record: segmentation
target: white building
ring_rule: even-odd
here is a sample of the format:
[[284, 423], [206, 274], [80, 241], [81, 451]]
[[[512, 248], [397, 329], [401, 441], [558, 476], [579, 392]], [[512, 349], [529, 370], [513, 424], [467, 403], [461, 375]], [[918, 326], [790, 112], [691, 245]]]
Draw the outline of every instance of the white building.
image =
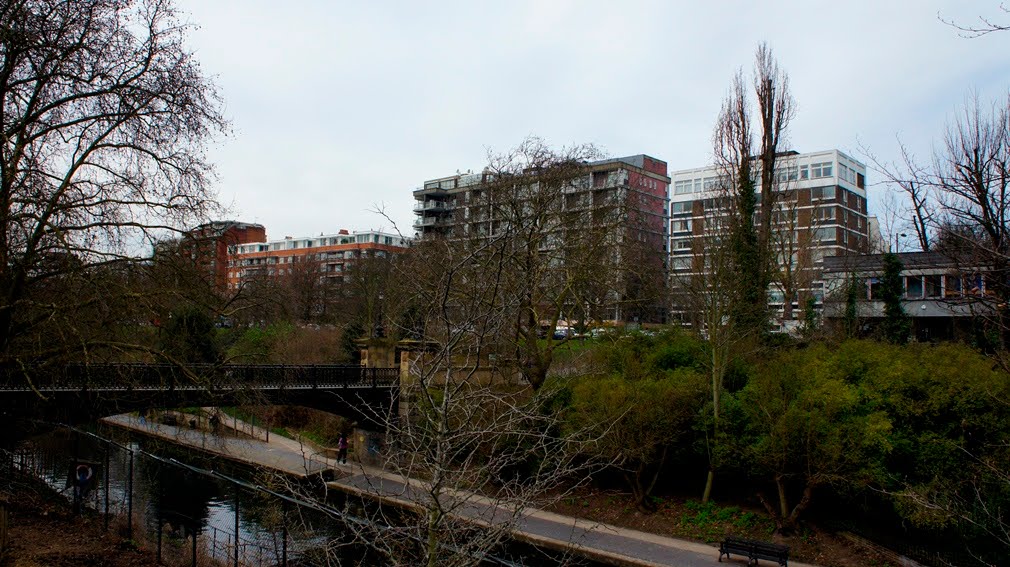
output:
[[[822, 303], [824, 290], [820, 275], [825, 257], [851, 253], [864, 253], [869, 247], [868, 233], [865, 165], [838, 150], [807, 153], [786, 152], [777, 159], [777, 197], [773, 220], [780, 245], [775, 249], [780, 268], [790, 261], [795, 273], [805, 274], [804, 283], [791, 299], [791, 309], [787, 309], [782, 286], [774, 282], [769, 289], [769, 304], [784, 330], [792, 327], [808, 297], [813, 297], [818, 304]], [[705, 224], [718, 216], [719, 197], [724, 195], [718, 166], [673, 171], [670, 213], [670, 267], [673, 283], [694, 271], [698, 239], [707, 234]], [[760, 185], [757, 190], [760, 211]], [[761, 175], [755, 167], [755, 176]]]

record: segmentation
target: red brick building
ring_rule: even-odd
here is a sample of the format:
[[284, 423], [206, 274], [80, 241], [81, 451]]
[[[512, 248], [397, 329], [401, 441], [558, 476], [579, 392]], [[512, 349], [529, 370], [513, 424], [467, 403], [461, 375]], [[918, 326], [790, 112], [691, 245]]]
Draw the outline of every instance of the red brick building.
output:
[[332, 280], [346, 281], [349, 277], [346, 273], [350, 265], [358, 259], [366, 257], [380, 257], [403, 252], [410, 243], [399, 235], [374, 231], [354, 231], [341, 230], [336, 234], [294, 238], [289, 237], [279, 240], [268, 241], [264, 238], [260, 240], [237, 243], [228, 247], [225, 268], [225, 282], [228, 289], [237, 289], [245, 282], [257, 277], [280, 277], [291, 274], [295, 264], [310, 265], [312, 270], [318, 272], [320, 278]]
[[228, 267], [229, 261], [228, 252], [231, 247], [250, 242], [260, 242], [266, 240], [266, 231], [264, 225], [232, 221], [214, 221], [197, 227], [187, 233], [182, 239], [181, 244], [195, 262], [212, 274], [215, 286], [219, 289], [225, 289], [228, 282]]

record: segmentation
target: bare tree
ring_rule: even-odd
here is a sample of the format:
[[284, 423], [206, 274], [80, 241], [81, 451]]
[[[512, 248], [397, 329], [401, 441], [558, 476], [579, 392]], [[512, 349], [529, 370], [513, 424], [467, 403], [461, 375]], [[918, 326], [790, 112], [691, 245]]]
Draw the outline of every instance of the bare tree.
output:
[[556, 349], [570, 337], [555, 339], [553, 333], [561, 321], [617, 319], [627, 296], [627, 275], [622, 270], [633, 250], [627, 222], [630, 202], [613, 188], [596, 191], [586, 162], [600, 155], [592, 146], [577, 146], [556, 151], [533, 137], [508, 153], [490, 156], [484, 185], [473, 195], [467, 218], [457, 226], [470, 232], [453, 236], [455, 243], [473, 250], [480, 263], [493, 265], [503, 272], [494, 305], [512, 318], [512, 328], [503, 338], [497, 353], [499, 364], [512, 363], [531, 386], [538, 389], [546, 380]]
[[387, 531], [389, 508], [379, 507], [370, 523], [357, 526], [358, 535], [392, 564], [475, 565], [506, 542], [530, 506], [544, 505], [563, 494], [570, 483], [577, 484], [588, 473], [576, 458], [584, 441], [577, 435], [561, 437], [561, 418], [550, 407], [556, 388], [544, 383], [533, 389], [509, 364], [497, 364], [502, 337], [515, 337], [516, 311], [513, 304], [502, 304], [503, 291], [509, 289], [515, 275], [508, 272], [513, 251], [502, 242], [507, 232], [473, 238], [422, 240], [395, 267], [394, 277], [408, 287], [410, 293], [393, 295], [410, 299], [412, 332], [422, 338], [402, 343], [401, 363], [410, 369], [401, 379], [400, 404], [387, 415], [376, 416], [384, 423], [388, 442], [382, 465], [397, 482], [375, 483], [366, 489], [372, 495], [399, 500], [407, 511], [398, 513], [399, 529]]
[[[736, 268], [740, 273], [740, 300], [734, 308], [739, 324], [756, 328], [767, 327], [767, 289], [771, 281], [773, 225], [773, 216], [779, 191], [777, 166], [784, 144], [785, 131], [795, 112], [795, 104], [789, 92], [787, 75], [780, 70], [767, 44], [761, 44], [756, 53], [754, 87], [756, 97], [760, 144], [755, 155], [754, 130], [752, 112], [742, 72], [738, 72], [719, 116], [714, 135], [715, 156], [721, 179], [722, 191], [732, 196], [730, 232]], [[760, 190], [760, 215], [758, 208]]]
[[1000, 351], [1005, 350], [1010, 326], [1010, 287], [1007, 277], [1010, 272], [1010, 98], [986, 108], [974, 94], [967, 100], [962, 114], [946, 128], [942, 148], [935, 153], [931, 172], [939, 209], [937, 229], [940, 235], [936, 248], [955, 261], [961, 274], [966, 277], [964, 291], [975, 312], [998, 330]]
[[754, 73], [754, 88], [760, 121], [760, 131], [761, 141], [759, 150], [761, 190], [761, 223], [758, 236], [759, 248], [763, 253], [768, 254], [773, 236], [772, 213], [775, 209], [779, 178], [777, 164], [780, 158], [779, 152], [784, 149], [786, 129], [795, 115], [795, 102], [790, 94], [788, 76], [780, 68], [770, 49], [766, 43], [761, 43], [757, 49]]
[[793, 321], [793, 301], [797, 302], [801, 308], [805, 305], [816, 279], [815, 262], [815, 249], [819, 243], [817, 239], [818, 227], [828, 221], [826, 217], [822, 219], [822, 211], [834, 211], [830, 206], [825, 208], [817, 207], [807, 210], [800, 206], [799, 195], [794, 191], [781, 195], [773, 213], [774, 229], [772, 235], [771, 250], [772, 256], [771, 285], [779, 290], [783, 297], [783, 321]]
[[[902, 162], [884, 162], [878, 158], [867, 148], [863, 147], [861, 151], [872, 163], [875, 171], [883, 177], [883, 183], [897, 189], [905, 198], [905, 204], [901, 209], [894, 211], [898, 224], [911, 227], [921, 251], [926, 252], [931, 250], [936, 215], [932, 184], [929, 171], [926, 166], [920, 164], [904, 143], [898, 140]], [[904, 226], [888, 226], [888, 239], [901, 230]], [[892, 220], [885, 217], [885, 221]]]
[[738, 274], [735, 262], [735, 250], [731, 234], [733, 195], [724, 194], [703, 201], [704, 214], [702, 218], [695, 217], [695, 236], [692, 240], [691, 263], [690, 269], [676, 272], [672, 279], [674, 309], [684, 313], [686, 320], [707, 342], [706, 370], [709, 376], [711, 411], [705, 434], [708, 468], [702, 500], [708, 502], [712, 493], [716, 473], [723, 463], [724, 452], [722, 421], [723, 397], [726, 375], [734, 359], [753, 347], [755, 336], [752, 328], [742, 326], [734, 315], [739, 296]]
[[[95, 278], [96, 271], [135, 261], [158, 236], [193, 225], [216, 206], [207, 182], [212, 172], [202, 153], [203, 143], [225, 127], [216, 91], [183, 43], [187, 27], [178, 22], [168, 0], [6, 0], [0, 6], [0, 215], [0, 365], [20, 365], [80, 355], [113, 341], [107, 336], [81, 330], [100, 329], [119, 316], [111, 304], [137, 293], [100, 285]], [[93, 285], [94, 294], [70, 294], [72, 288]], [[87, 321], [87, 325], [67, 326], [70, 320]], [[111, 307], [105, 310], [92, 309], [100, 302]]]

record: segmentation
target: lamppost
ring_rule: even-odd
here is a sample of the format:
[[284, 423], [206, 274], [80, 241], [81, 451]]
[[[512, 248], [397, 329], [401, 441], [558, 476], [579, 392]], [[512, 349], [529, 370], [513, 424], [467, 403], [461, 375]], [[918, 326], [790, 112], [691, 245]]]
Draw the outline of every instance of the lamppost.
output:
[[898, 253], [899, 251], [899, 238], [903, 238], [907, 237], [907, 233], [896, 233], [895, 236], [895, 240], [894, 253]]

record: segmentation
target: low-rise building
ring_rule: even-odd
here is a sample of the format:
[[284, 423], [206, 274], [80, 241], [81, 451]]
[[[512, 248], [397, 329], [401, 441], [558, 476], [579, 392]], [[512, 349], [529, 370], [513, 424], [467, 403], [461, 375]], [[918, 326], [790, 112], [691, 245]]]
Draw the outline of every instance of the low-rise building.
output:
[[[912, 324], [911, 337], [919, 341], [950, 340], [965, 336], [970, 332], [972, 322], [976, 317], [983, 318], [992, 313], [995, 300], [991, 293], [988, 276], [983, 269], [967, 269], [951, 258], [938, 252], [910, 252], [896, 254], [902, 266], [903, 307]], [[856, 302], [855, 314], [861, 333], [866, 334], [884, 319], [884, 305], [880, 292], [880, 282], [884, 271], [883, 254], [847, 255], [824, 258], [823, 274], [826, 291], [824, 314], [825, 322], [838, 324], [845, 319], [850, 286], [854, 286]]]
[[276, 278], [292, 274], [298, 265], [318, 273], [320, 278], [346, 282], [350, 276], [346, 273], [351, 264], [360, 258], [371, 257], [383, 257], [404, 251], [410, 245], [408, 240], [396, 234], [374, 231], [355, 231], [341, 230], [335, 234], [294, 238], [289, 236], [279, 240], [247, 242], [228, 247], [226, 280], [228, 289], [236, 289], [252, 279], [262, 277]]

